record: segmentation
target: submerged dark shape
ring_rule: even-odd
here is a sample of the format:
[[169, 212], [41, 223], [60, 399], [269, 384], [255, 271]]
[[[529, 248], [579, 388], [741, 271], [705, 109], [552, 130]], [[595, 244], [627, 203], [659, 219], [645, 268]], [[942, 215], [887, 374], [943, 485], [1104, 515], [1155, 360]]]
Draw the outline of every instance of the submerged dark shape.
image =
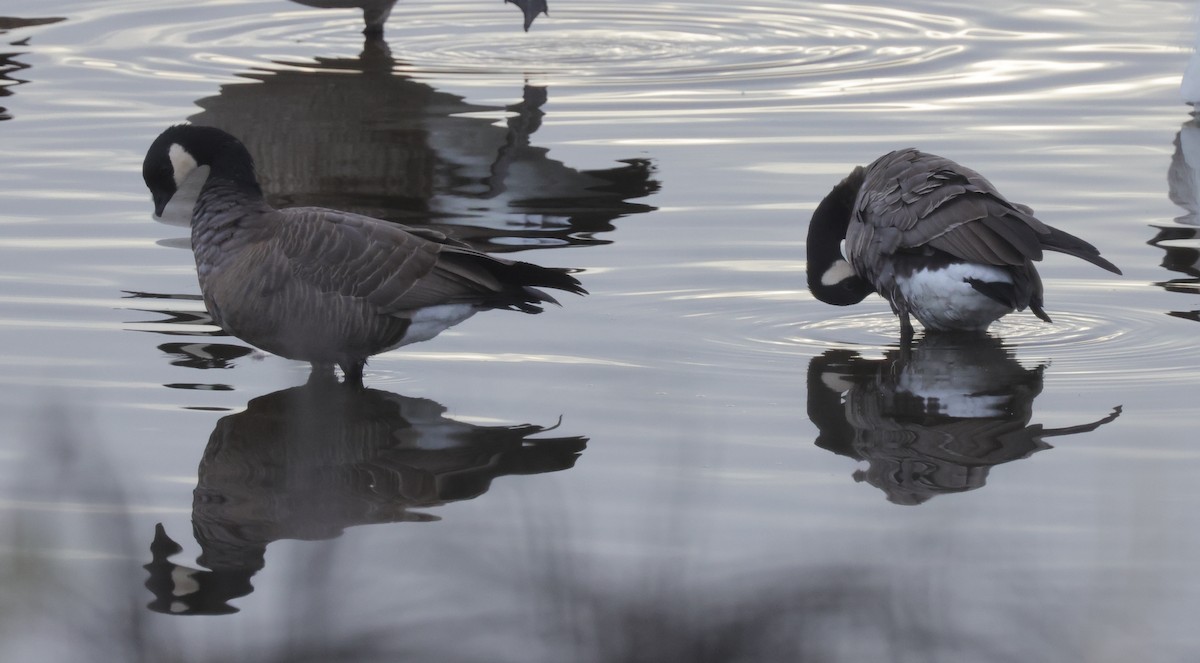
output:
[[317, 373], [341, 366], [348, 383], [361, 385], [363, 368], [369, 356], [430, 338], [480, 311], [499, 308], [538, 314], [545, 303], [558, 303], [539, 286], [584, 294], [578, 280], [566, 271], [492, 257], [461, 245], [434, 231], [413, 229], [365, 216], [316, 207], [274, 209], [264, 200], [251, 157], [240, 141], [218, 128], [177, 125], [166, 129], [148, 149], [142, 173], [159, 215], [190, 174], [209, 168], [192, 213], [191, 242], [205, 304], [216, 325], [245, 342], [283, 357], [310, 362]]
[[1095, 422], [1057, 429], [1045, 429], [1039, 424], [1031, 424], [1034, 400], [1042, 392], [1045, 364], [1026, 369], [999, 340], [982, 333], [953, 333], [928, 335], [909, 348], [889, 350], [883, 359], [866, 359], [851, 350], [830, 350], [811, 360], [808, 370], [808, 416], [820, 430], [815, 445], [868, 464], [867, 470], [855, 472], [854, 479], [879, 487], [893, 504], [918, 505], [937, 495], [981, 489], [992, 466], [1025, 458], [1050, 447], [1044, 438], [1089, 432], [1118, 417], [1121, 407]]
[[[291, 0], [296, 3], [308, 6], [322, 8], [357, 8], [362, 10], [365, 25], [364, 34], [376, 36], [381, 36], [384, 31], [384, 26], [397, 0]], [[528, 31], [538, 14], [548, 14], [546, 0], [504, 0], [505, 4], [511, 3], [517, 5], [522, 11], [524, 15], [524, 31]]]
[[[571, 468], [586, 447], [585, 437], [533, 437], [551, 429], [536, 425], [478, 426], [445, 417], [446, 408], [435, 402], [372, 389], [348, 389], [331, 381], [314, 380], [307, 384], [250, 400], [245, 411], [222, 418], [213, 430], [200, 463], [192, 513], [193, 531], [203, 552], [197, 561], [203, 569], [183, 567], [167, 560], [181, 550], [160, 527], [156, 532], [146, 585], [157, 597], [151, 609], [178, 614], [216, 614], [235, 611], [227, 601], [251, 593], [250, 578], [263, 567], [266, 546], [280, 539], [321, 540], [337, 537], [349, 526], [438, 520], [420, 510], [484, 495], [496, 477], [554, 472]], [[186, 576], [190, 590], [179, 583]]]
[[822, 200], [813, 215], [808, 232], [807, 284], [817, 299], [834, 305], [853, 305], [875, 291], [887, 300], [900, 319], [902, 340], [908, 341], [913, 335], [910, 313], [929, 331], [982, 331], [1003, 315], [1028, 308], [1042, 320], [1051, 321], [1043, 309], [1043, 287], [1034, 265], [1047, 249], [1078, 257], [1116, 274], [1122, 273], [1088, 242], [1038, 221], [1030, 208], [1007, 201], [983, 176], [948, 159], [909, 148], [885, 154], [865, 168], [857, 167]]

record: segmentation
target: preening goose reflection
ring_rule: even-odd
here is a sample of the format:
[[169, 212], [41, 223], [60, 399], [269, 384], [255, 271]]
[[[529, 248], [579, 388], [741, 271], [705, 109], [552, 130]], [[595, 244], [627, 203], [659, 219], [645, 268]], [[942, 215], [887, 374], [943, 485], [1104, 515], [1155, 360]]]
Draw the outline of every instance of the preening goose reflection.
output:
[[984, 486], [991, 468], [1050, 448], [1044, 438], [1089, 432], [1118, 418], [1122, 407], [1116, 406], [1109, 415], [1089, 423], [1051, 430], [1032, 422], [1034, 401], [1043, 391], [1045, 365], [1024, 367], [998, 339], [979, 333], [930, 334], [917, 341], [911, 349], [891, 349], [880, 359], [869, 359], [849, 350], [829, 350], [809, 361], [807, 414], [819, 430], [815, 446], [867, 463], [867, 469], [854, 472], [855, 481], [864, 481], [884, 492], [890, 502], [902, 505], [919, 505], [938, 495], [974, 490]]
[[215, 323], [229, 333], [261, 349], [288, 358], [311, 362], [314, 372], [329, 372], [335, 364], [342, 368], [347, 384], [362, 385], [362, 372], [368, 357], [400, 346], [429, 339], [480, 311], [498, 308], [539, 314], [546, 303], [558, 303], [540, 286], [580, 294], [587, 292], [568, 271], [492, 257], [461, 245], [434, 231], [413, 229], [366, 216], [313, 207], [274, 209], [265, 201], [250, 154], [239, 140], [218, 128], [178, 125], [166, 129], [152, 144], [143, 163], [143, 176], [159, 216], [191, 173], [201, 167], [210, 168], [192, 212], [191, 240], [204, 302]]
[[856, 304], [874, 291], [886, 299], [901, 322], [901, 339], [906, 342], [913, 336], [912, 315], [929, 331], [982, 331], [1006, 314], [1028, 308], [1046, 323], [1052, 321], [1043, 309], [1043, 285], [1034, 264], [1048, 250], [1076, 256], [1116, 274], [1122, 273], [1088, 242], [1039, 221], [1028, 207], [1010, 202], [983, 176], [948, 159], [909, 148], [887, 153], [869, 165], [857, 167], [818, 204], [809, 226], [807, 244], [808, 287], [819, 301], [842, 306]]

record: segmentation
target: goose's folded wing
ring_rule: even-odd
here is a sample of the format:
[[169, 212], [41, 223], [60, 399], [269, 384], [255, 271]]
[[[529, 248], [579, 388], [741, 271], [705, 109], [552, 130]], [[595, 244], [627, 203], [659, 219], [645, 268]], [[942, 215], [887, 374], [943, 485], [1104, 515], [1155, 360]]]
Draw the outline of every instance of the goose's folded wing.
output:
[[484, 270], [472, 269], [470, 262], [452, 259], [451, 255], [476, 253], [439, 240], [436, 232], [417, 234], [402, 226], [359, 215], [318, 208], [292, 208], [276, 212], [281, 215], [274, 241], [278, 250], [285, 256], [290, 276], [319, 291], [362, 299], [378, 307], [381, 313], [395, 313], [427, 306], [476, 300], [501, 289], [493, 276]]
[[1042, 258], [1041, 237], [1051, 230], [1033, 216], [1029, 208], [1010, 203], [981, 175], [948, 159], [910, 149], [891, 153], [882, 157], [869, 167], [856, 213], [864, 228], [861, 233], [870, 237], [880, 249], [889, 252], [928, 245], [965, 260], [996, 265], [1019, 265]]

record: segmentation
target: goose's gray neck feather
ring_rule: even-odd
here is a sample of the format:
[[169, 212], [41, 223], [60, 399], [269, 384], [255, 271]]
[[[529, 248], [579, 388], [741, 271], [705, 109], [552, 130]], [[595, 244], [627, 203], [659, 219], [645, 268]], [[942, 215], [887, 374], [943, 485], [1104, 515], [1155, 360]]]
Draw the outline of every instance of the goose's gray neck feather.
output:
[[259, 239], [267, 218], [273, 210], [259, 195], [249, 195], [235, 183], [210, 176], [197, 199], [193, 214], [191, 230], [193, 248], [198, 268], [203, 278], [205, 272], [236, 256], [237, 252], [246, 245]]

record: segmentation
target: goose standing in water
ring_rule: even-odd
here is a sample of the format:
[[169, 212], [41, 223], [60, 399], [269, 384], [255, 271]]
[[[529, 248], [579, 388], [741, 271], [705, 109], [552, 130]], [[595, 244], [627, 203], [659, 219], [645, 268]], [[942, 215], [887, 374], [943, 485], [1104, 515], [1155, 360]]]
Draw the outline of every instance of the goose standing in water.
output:
[[274, 209], [264, 200], [251, 156], [239, 140], [217, 128], [178, 124], [165, 130], [151, 145], [143, 163], [143, 176], [159, 216], [188, 176], [202, 166], [209, 170], [192, 212], [191, 237], [203, 299], [215, 322], [229, 333], [258, 348], [287, 358], [311, 362], [314, 372], [328, 373], [334, 364], [341, 367], [347, 384], [361, 385], [364, 365], [371, 355], [427, 339], [483, 310], [501, 308], [539, 314], [544, 303], [558, 303], [538, 286], [583, 294], [585, 289], [567, 271], [489, 256], [454, 243], [437, 232], [408, 228], [366, 216], [313, 207]]
[[912, 339], [911, 313], [929, 331], [984, 331], [994, 321], [1015, 310], [1029, 309], [1042, 320], [1051, 321], [1043, 309], [1043, 286], [1034, 265], [1047, 249], [1076, 256], [1113, 273], [1122, 273], [1088, 242], [1038, 221], [1028, 207], [1009, 202], [983, 176], [948, 159], [909, 148], [885, 154], [865, 168], [858, 166], [819, 203], [810, 222], [807, 243], [807, 273], [809, 290], [822, 302], [843, 306], [857, 303], [875, 291], [887, 300], [900, 320], [902, 343]]

